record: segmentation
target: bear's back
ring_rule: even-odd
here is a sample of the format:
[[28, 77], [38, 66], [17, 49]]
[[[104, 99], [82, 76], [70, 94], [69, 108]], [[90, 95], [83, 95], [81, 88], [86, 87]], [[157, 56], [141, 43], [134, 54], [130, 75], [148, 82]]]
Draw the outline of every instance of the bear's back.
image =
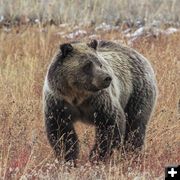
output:
[[[99, 41], [97, 50], [100, 55], [107, 61], [109, 65], [113, 70], [120, 83], [120, 85], [121, 97], [120, 95], [121, 102], [124, 97], [128, 97], [133, 91], [136, 91], [147, 84], [148, 84], [153, 87], [150, 88], [156, 89], [156, 82], [154, 72], [150, 63], [146, 58], [135, 50], [122, 44], [109, 41]], [[128, 100], [124, 100], [125, 103]]]
[[[129, 73], [134, 77], [134, 76], [138, 76], [144, 74], [144, 75], [147, 74], [154, 80], [155, 79], [154, 72], [150, 63], [146, 58], [135, 50], [122, 44], [109, 41], [100, 41], [98, 45], [98, 51], [109, 63], [115, 71]], [[121, 73], [120, 76], [122, 75]]]

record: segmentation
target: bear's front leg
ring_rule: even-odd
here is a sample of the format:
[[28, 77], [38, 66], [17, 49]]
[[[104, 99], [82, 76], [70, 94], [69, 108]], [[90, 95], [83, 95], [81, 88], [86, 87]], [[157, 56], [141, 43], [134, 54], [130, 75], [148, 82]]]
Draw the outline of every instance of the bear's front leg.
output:
[[46, 100], [44, 109], [45, 121], [47, 136], [50, 144], [54, 150], [56, 156], [59, 160], [63, 155], [65, 161], [73, 161], [73, 163], [76, 158], [77, 160], [78, 152], [78, 139], [75, 131], [73, 126], [73, 122], [71, 118], [71, 111], [67, 108], [69, 107], [65, 106], [63, 101], [58, 100], [51, 97], [47, 97]]
[[96, 141], [94, 147], [91, 152], [90, 155], [90, 159], [91, 161], [96, 160], [105, 161], [112, 153], [113, 148], [119, 148], [123, 143], [125, 132], [125, 126], [126, 122], [124, 113], [122, 109], [120, 108], [112, 107], [112, 109], [107, 110], [103, 108], [99, 111], [96, 112], [97, 116], [95, 121], [96, 129], [96, 134], [95, 139]]

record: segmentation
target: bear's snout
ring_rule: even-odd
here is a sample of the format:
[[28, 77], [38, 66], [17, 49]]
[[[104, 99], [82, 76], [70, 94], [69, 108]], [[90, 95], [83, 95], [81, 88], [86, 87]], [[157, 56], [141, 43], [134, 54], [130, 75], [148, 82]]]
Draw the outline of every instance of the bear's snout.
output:
[[100, 73], [96, 75], [96, 78], [94, 78], [92, 84], [96, 87], [98, 88], [96, 89], [102, 90], [100, 89], [108, 88], [110, 86], [112, 79], [112, 78], [109, 74], [105, 73]]
[[108, 76], [105, 77], [103, 82], [104, 86], [104, 88], [110, 87], [109, 86], [112, 80], [112, 77], [108, 75]]

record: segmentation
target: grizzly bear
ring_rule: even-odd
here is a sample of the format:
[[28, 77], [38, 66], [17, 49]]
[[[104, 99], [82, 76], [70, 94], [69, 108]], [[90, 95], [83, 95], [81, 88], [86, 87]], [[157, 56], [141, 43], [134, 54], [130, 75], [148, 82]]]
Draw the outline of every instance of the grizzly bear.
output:
[[74, 128], [74, 123], [78, 120], [95, 126], [95, 144], [90, 154], [90, 161], [94, 158], [98, 160], [104, 160], [111, 155], [113, 149], [122, 147], [126, 149], [139, 150], [143, 147], [147, 125], [155, 105], [157, 93], [156, 82], [155, 76], [152, 67], [146, 58], [134, 50], [130, 48], [114, 42], [93, 40], [89, 43], [75, 42], [62, 44], [58, 50], [49, 66], [45, 80], [43, 92], [44, 116], [48, 140], [58, 158], [63, 155], [65, 161], [73, 161], [77, 159], [79, 150], [78, 145], [78, 138]]

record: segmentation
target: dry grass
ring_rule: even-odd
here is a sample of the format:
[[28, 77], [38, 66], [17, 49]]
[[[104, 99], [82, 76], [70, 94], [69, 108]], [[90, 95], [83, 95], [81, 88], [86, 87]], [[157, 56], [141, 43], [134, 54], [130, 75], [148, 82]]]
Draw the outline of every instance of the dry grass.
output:
[[180, 22], [180, 12], [179, 14], [180, 0], [167, 0], [169, 1], [161, 0], [140, 0], [136, 1], [132, 0], [108, 0], [104, 1], [100, 0], [68, 0], [31, 0], [0, 0], [0, 16], [2, 15], [10, 20], [15, 19], [23, 18], [38, 19], [43, 22], [48, 21], [52, 19], [57, 23], [85, 23], [91, 21], [95, 23], [100, 23], [105, 22], [110, 23], [114, 23], [120, 20], [121, 22], [125, 19], [137, 20], [138, 19], [144, 19], [148, 24], [155, 20], [166, 22], [172, 21], [175, 22]]
[[[113, 156], [109, 163], [91, 166], [87, 161], [87, 155], [93, 141], [93, 128], [78, 124], [77, 129], [81, 137], [81, 152], [78, 167], [70, 169], [62, 163], [59, 167], [54, 159], [53, 154], [46, 138], [42, 113], [42, 92], [41, 94], [44, 76], [51, 57], [60, 43], [67, 40], [57, 35], [57, 32], [64, 31], [63, 27], [58, 29], [52, 26], [46, 28], [46, 31], [42, 31], [41, 28], [35, 27], [12, 29], [11, 34], [0, 30], [0, 138], [0, 179], [26, 179], [27, 176], [30, 179], [128, 179], [135, 179], [133, 178], [148, 179], [163, 178], [164, 170], [165, 166], [171, 164], [178, 164], [180, 160], [178, 152], [180, 152], [180, 118], [178, 114], [178, 102], [180, 98], [180, 50], [180, 33], [169, 36], [159, 37], [155, 39], [151, 38], [147, 39], [143, 38], [135, 42], [132, 46], [139, 51], [151, 61], [155, 70], [157, 77], [159, 92], [159, 96], [157, 106], [155, 112], [149, 125], [145, 154], [142, 158], [129, 155], [121, 158], [117, 152]], [[113, 32], [99, 32], [100, 38], [122, 40], [125, 42], [125, 38], [119, 33]], [[86, 29], [88, 32], [92, 29]]]

